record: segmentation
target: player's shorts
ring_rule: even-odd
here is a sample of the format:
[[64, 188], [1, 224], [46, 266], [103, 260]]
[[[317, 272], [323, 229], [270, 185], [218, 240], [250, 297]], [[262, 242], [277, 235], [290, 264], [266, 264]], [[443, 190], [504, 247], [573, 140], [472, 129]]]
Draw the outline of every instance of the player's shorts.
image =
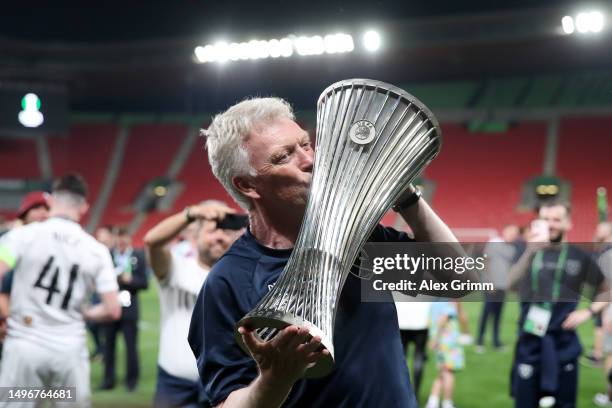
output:
[[203, 387], [199, 381], [191, 381], [187, 379], [177, 377], [170, 374], [158, 365], [158, 372], [156, 390], [154, 401], [154, 408], [173, 408], [177, 407], [186, 408], [198, 408], [209, 407], [204, 398]]
[[[28, 340], [8, 337], [4, 344], [4, 351], [2, 363], [0, 367], [0, 386], [5, 387], [61, 388], [68, 387], [74, 387], [74, 398], [70, 401], [55, 401], [52, 406], [66, 408], [87, 408], [91, 406], [90, 371], [88, 352], [85, 340], [82, 346], [77, 348], [69, 347], [59, 353], [57, 349], [50, 349]], [[11, 407], [28, 408], [39, 406], [42, 400], [25, 402], [0, 402], [0, 408], [7, 408]]]
[[[514, 368], [512, 381], [515, 408], [538, 407], [540, 398], [545, 396], [540, 390], [540, 369], [539, 365], [524, 364], [519, 364]], [[568, 408], [575, 408], [576, 404], [578, 377], [578, 365], [577, 360], [568, 363], [560, 364], [557, 391], [554, 395], [556, 402], [555, 407]]]

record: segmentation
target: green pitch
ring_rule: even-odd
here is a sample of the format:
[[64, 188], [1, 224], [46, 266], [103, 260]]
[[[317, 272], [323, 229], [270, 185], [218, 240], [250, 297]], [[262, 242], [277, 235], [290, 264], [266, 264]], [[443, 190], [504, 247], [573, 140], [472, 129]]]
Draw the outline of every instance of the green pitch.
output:
[[[456, 375], [455, 403], [458, 408], [497, 408], [512, 407], [512, 401], [508, 395], [509, 374], [512, 357], [512, 349], [515, 340], [518, 303], [510, 302], [505, 305], [502, 323], [502, 340], [507, 346], [506, 352], [496, 352], [489, 346], [484, 354], [476, 354], [473, 347], [466, 347], [466, 369]], [[141, 374], [138, 390], [132, 393], [127, 392], [123, 383], [125, 368], [123, 337], [118, 337], [116, 389], [110, 391], [98, 391], [102, 376], [102, 364], [98, 362], [92, 363], [92, 384], [94, 407], [99, 408], [105, 407], [122, 408], [150, 407], [155, 387], [159, 324], [159, 309], [156, 284], [152, 280], [150, 289], [140, 294], [141, 318], [139, 335], [140, 365]], [[603, 370], [580, 365], [579, 390], [578, 407], [593, 407], [592, 401], [594, 394], [605, 389]], [[431, 382], [436, 373], [435, 363], [431, 357], [428, 361], [421, 390], [420, 400], [423, 404], [429, 393]], [[481, 304], [468, 302], [464, 306], [469, 316], [471, 333], [476, 333]], [[592, 346], [593, 324], [589, 322], [581, 327], [579, 331], [585, 350], [589, 350]], [[490, 345], [490, 332], [485, 340]]]

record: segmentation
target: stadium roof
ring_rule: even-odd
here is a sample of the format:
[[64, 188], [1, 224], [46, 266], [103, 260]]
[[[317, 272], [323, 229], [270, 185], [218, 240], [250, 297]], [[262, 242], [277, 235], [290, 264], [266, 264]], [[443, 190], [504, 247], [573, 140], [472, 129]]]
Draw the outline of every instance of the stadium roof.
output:
[[385, 21], [500, 11], [508, 11], [563, 4], [570, 5], [577, 2], [568, 0], [507, 0], [502, 2], [486, 0], [457, 1], [453, 0], [425, 1], [369, 0], [323, 0], [293, 1], [281, 0], [259, 1], [240, 0], [227, 2], [221, 1], [178, 0], [172, 1], [116, 1], [94, 2], [72, 1], [4, 2], [0, 15], [0, 37], [47, 42], [85, 43], [90, 42], [113, 42], [175, 38], [205, 34], [211, 31], [237, 29], [249, 31], [267, 29], [293, 30], [300, 27], [334, 24], [345, 24], [351, 22]]
[[[559, 34], [560, 16], [577, 11], [571, 1], [432, 1], [414, 2], [379, 0], [290, 2], [277, 0], [266, 2], [206, 2], [190, 1], [162, 2], [126, 1], [94, 6], [82, 3], [11, 3], [4, 5], [0, 18], [0, 80], [65, 85], [70, 92], [72, 107], [78, 110], [212, 111], [248, 94], [273, 94], [290, 97], [297, 103], [312, 104], [322, 89], [333, 81], [353, 77], [370, 77], [398, 84], [450, 80], [485, 80], [489, 78], [598, 71], [612, 71], [612, 30], [588, 41]], [[385, 48], [376, 55], [354, 54], [269, 61], [246, 61], [234, 64], [194, 64], [193, 47], [226, 35], [239, 42], [255, 37], [269, 38], [293, 32], [321, 33], [341, 29], [357, 32], [372, 24], [381, 29], [385, 38]]]

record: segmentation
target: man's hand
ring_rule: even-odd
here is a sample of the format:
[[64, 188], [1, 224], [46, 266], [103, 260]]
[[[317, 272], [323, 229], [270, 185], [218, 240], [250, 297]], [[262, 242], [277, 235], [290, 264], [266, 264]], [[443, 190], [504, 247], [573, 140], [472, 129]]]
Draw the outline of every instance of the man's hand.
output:
[[237, 211], [229, 207], [220, 203], [211, 202], [211, 203], [200, 204], [189, 207], [189, 215], [195, 219], [210, 220], [223, 220], [227, 214], [233, 214]]
[[529, 233], [527, 241], [527, 245], [526, 249], [532, 253], [534, 253], [538, 251], [546, 248], [550, 246], [550, 240], [544, 240], [541, 234], [533, 231]]
[[583, 309], [581, 310], [577, 310], [570, 313], [563, 323], [562, 328], [566, 330], [575, 330], [578, 326], [591, 318], [592, 314], [588, 309]]
[[310, 336], [308, 328], [295, 326], [289, 326], [284, 329], [271, 340], [266, 342], [258, 340], [253, 331], [242, 326], [238, 329], [246, 346], [259, 367], [262, 379], [270, 384], [283, 384], [291, 386], [304, 375], [305, 371], [310, 367], [323, 355], [329, 355], [329, 351], [321, 348], [321, 338], [317, 336]]
[[119, 282], [123, 284], [128, 284], [132, 282], [132, 275], [126, 272], [122, 272], [118, 277]]

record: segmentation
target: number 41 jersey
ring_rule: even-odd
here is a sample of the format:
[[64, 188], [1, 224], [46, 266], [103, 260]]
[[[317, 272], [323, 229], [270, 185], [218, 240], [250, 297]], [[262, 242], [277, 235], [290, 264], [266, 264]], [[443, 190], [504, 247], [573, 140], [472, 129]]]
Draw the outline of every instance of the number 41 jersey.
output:
[[0, 259], [14, 269], [13, 284], [10, 296], [10, 311], [8, 337], [21, 338], [43, 343], [48, 346], [65, 347], [85, 340], [85, 328], [82, 312], [91, 292], [103, 293], [117, 290], [117, 283], [109, 250], [81, 228], [80, 224], [57, 216], [42, 222], [34, 223], [12, 230], [4, 236], [0, 242]]

